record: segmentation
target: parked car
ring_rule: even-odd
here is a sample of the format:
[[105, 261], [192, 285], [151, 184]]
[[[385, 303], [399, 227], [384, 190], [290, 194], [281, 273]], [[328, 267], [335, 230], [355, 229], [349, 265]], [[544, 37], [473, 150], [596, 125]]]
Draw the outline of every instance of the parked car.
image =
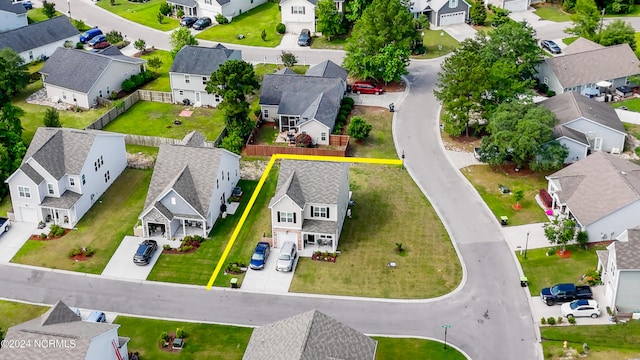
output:
[[590, 287], [585, 285], [583, 286], [577, 286], [573, 284], [566, 283], [564, 284], [557, 284], [551, 287], [543, 288], [540, 294], [541, 300], [549, 306], [555, 305], [556, 303], [569, 302], [578, 299], [592, 299], [593, 295]]
[[561, 53], [561, 49], [560, 48], [554, 41], [550, 40], [542, 40], [540, 43], [542, 48], [552, 53], [553, 54], [557, 54]]
[[0, 235], [9, 230], [10, 225], [10, 221], [9, 219], [4, 217], [0, 217]]
[[597, 318], [600, 314], [600, 309], [596, 300], [578, 299], [580, 300], [575, 300], [569, 303], [566, 303], [561, 306], [561, 311], [563, 316], [568, 318], [575, 317], [588, 317]]
[[276, 270], [288, 272], [293, 270], [297, 262], [298, 256], [296, 246], [294, 242], [289, 241], [285, 241], [282, 246], [276, 265]]
[[111, 45], [109, 42], [105, 41], [101, 41], [92, 46], [94, 50], [99, 50], [104, 49], [110, 46]]
[[136, 252], [133, 258], [133, 262], [137, 265], [147, 265], [150, 261], [157, 248], [157, 242], [154, 240], [149, 240], [147, 239], [140, 243]]
[[97, 35], [87, 42], [88, 45], [93, 46], [94, 46], [99, 43], [107, 41], [106, 36], [102, 34], [98, 35]]
[[301, 46], [310, 46], [311, 41], [311, 37], [310, 30], [308, 29], [302, 29], [299, 35], [298, 40], [298, 45]]
[[250, 264], [250, 268], [256, 270], [260, 270], [264, 268], [268, 257], [270, 252], [270, 244], [266, 242], [258, 242], [251, 258]]
[[192, 26], [193, 28], [197, 30], [201, 30], [204, 29], [212, 24], [212, 20], [208, 17], [200, 17]]
[[104, 312], [98, 311], [92, 311], [85, 321], [90, 322], [99, 322], [103, 323], [106, 322], [106, 314], [105, 316]]
[[86, 31], [82, 34], [81, 34], [79, 39], [81, 43], [86, 43], [90, 40], [99, 35], [103, 34], [101, 30], [98, 28], [93, 28]]
[[75, 307], [69, 307], [69, 309], [75, 313], [78, 317], [81, 317], [81, 313], [79, 308]]
[[194, 24], [198, 19], [197, 17], [183, 17], [180, 21], [180, 26], [185, 27], [192, 27]]
[[352, 91], [353, 93], [362, 94], [373, 94], [378, 95], [384, 92], [384, 89], [381, 87], [369, 82], [365, 82], [359, 81], [354, 83], [352, 87]]
[[26, 10], [30, 10], [33, 9], [33, 5], [32, 4], [30, 1], [23, 1], [22, 4]]

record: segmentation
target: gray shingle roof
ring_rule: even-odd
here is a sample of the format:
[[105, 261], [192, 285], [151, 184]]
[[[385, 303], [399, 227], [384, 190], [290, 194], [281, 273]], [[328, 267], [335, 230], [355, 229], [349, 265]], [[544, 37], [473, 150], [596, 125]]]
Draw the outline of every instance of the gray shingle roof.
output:
[[75, 35], [79, 35], [79, 31], [69, 20], [66, 16], [59, 16], [48, 20], [32, 24], [28, 26], [19, 28], [9, 31], [0, 34], [0, 48], [10, 48], [18, 53], [30, 50], [68, 38]]
[[582, 117], [593, 121], [607, 127], [621, 132], [626, 133], [625, 129], [616, 112], [608, 103], [598, 102], [589, 98], [573, 92], [567, 92], [552, 97], [540, 103], [549, 110], [555, 113], [559, 121], [559, 125], [562, 125]]
[[304, 209], [305, 203], [304, 195], [297, 176], [295, 172], [292, 172], [288, 177], [285, 182], [278, 187], [276, 193], [270, 202], [269, 207], [270, 207], [283, 197], [286, 195], [295, 203], [299, 206], [300, 209]]
[[27, 163], [25, 163], [20, 166], [20, 170], [21, 170], [36, 184], [37, 184], [41, 183], [44, 179], [32, 166]]
[[267, 359], [290, 360], [325, 360], [329, 359], [352, 360], [374, 360], [378, 342], [369, 337], [316, 310], [312, 310], [277, 322], [254, 329], [242, 360], [263, 360]]
[[226, 62], [234, 53], [238, 54], [241, 50], [234, 50], [228, 49], [219, 44], [215, 47], [189, 46], [185, 46], [177, 53], [170, 70], [171, 73], [176, 73], [193, 74], [205, 76], [209, 76], [219, 68], [219, 66]]
[[78, 193], [68, 190], [67, 190], [59, 197], [54, 197], [46, 196], [42, 202], [42, 207], [48, 207], [64, 209], [71, 209], [81, 197], [82, 195]]
[[14, 4], [9, 0], [1, 0], [0, 3], [0, 11], [4, 11], [9, 12], [16, 14], [25, 14], [27, 11], [24, 6], [20, 3]]
[[337, 226], [337, 222], [335, 221], [316, 220], [304, 219], [302, 229], [305, 232], [323, 234], [336, 234]]
[[289, 68], [288, 67], [278, 70], [273, 74], [283, 74], [296, 75], [297, 73]]
[[616, 265], [619, 270], [640, 270], [640, 228], [633, 229], [628, 229], [628, 242], [617, 241], [614, 243], [616, 258]]
[[194, 0], [169, 0], [168, 3], [181, 5], [184, 6], [191, 8], [193, 8], [197, 6], [197, 2]]
[[315, 76], [333, 78], [340, 78], [346, 82], [348, 73], [346, 70], [328, 59], [316, 65], [311, 67], [306, 71], [305, 76]]
[[[551, 180], [556, 179], [561, 188], [557, 193], [561, 203], [566, 203], [574, 215], [582, 225], [586, 226], [617, 210], [640, 200], [640, 166], [605, 152], [597, 152], [547, 177]], [[596, 193], [597, 199], [593, 200]]]
[[125, 62], [135, 64], [143, 64], [145, 60], [128, 57], [119, 52], [111, 50], [107, 52], [94, 53], [82, 50], [58, 47], [47, 61], [40, 71], [40, 73], [45, 74], [45, 83], [76, 91], [83, 93], [87, 93], [101, 76], [110, 64], [114, 61]]
[[554, 138], [566, 137], [574, 140], [586, 146], [590, 145], [588, 140], [585, 134], [562, 125], [558, 125], [554, 127], [553, 132]]
[[182, 141], [181, 144], [186, 146], [190, 146], [194, 147], [203, 146], [206, 139], [206, 138], [203, 134], [199, 132], [194, 130], [185, 136]]
[[563, 49], [564, 54], [574, 54], [604, 48], [604, 46], [584, 38], [580, 37]]
[[560, 85], [564, 88], [569, 88], [585, 84], [596, 83], [600, 81], [626, 77], [640, 74], [639, 63], [638, 59], [628, 44], [621, 44], [608, 47], [548, 58], [544, 60], [558, 79]]

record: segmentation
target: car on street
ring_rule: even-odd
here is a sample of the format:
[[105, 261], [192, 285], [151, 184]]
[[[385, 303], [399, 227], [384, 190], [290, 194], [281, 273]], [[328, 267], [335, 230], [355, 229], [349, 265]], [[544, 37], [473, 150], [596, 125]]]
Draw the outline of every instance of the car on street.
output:
[[285, 241], [282, 245], [281, 250], [276, 263], [276, 270], [279, 271], [289, 272], [293, 270], [297, 262], [298, 256], [296, 246], [294, 242], [290, 241]]
[[90, 322], [98, 322], [105, 323], [106, 321], [106, 316], [104, 312], [100, 311], [92, 311], [85, 321]]
[[362, 94], [373, 94], [378, 95], [384, 92], [384, 89], [381, 87], [369, 82], [357, 81], [359, 82], [355, 82], [352, 86], [352, 91], [353, 93]]
[[270, 247], [269, 243], [265, 242], [258, 242], [251, 258], [250, 264], [250, 268], [254, 270], [260, 270], [264, 268], [268, 257], [270, 252]]
[[212, 20], [208, 17], [200, 17], [192, 26], [193, 28], [197, 30], [201, 30], [204, 29], [212, 24]]
[[593, 300], [583, 299], [579, 299], [568, 303], [562, 304], [561, 308], [562, 316], [569, 318], [574, 317], [588, 317], [597, 318], [600, 314], [600, 309], [598, 305], [597, 301]]
[[33, 5], [32, 4], [30, 1], [23, 1], [22, 4], [26, 10], [30, 10], [33, 9]]
[[180, 21], [180, 26], [185, 27], [192, 27], [194, 24], [198, 19], [197, 17], [183, 17]]
[[151, 240], [147, 239], [140, 243], [136, 252], [133, 258], [133, 262], [137, 265], [146, 265], [150, 262], [153, 255], [157, 249], [157, 243], [155, 240]]
[[558, 54], [562, 53], [560, 48], [554, 41], [550, 40], [542, 40], [540, 43], [542, 48], [552, 53], [553, 54]]
[[106, 36], [101, 34], [94, 37], [86, 43], [91, 46], [94, 46], [99, 43], [107, 41]]
[[310, 30], [308, 29], [302, 29], [298, 37], [298, 45], [301, 46], [310, 46], [311, 41], [311, 37]]

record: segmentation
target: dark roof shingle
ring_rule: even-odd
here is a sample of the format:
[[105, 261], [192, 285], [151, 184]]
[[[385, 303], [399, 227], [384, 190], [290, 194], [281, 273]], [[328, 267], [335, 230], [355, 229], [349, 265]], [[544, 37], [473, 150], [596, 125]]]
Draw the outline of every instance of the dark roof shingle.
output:
[[0, 34], [0, 48], [10, 48], [18, 53], [30, 50], [62, 40], [79, 34], [78, 30], [69, 20], [66, 16], [59, 16], [51, 19], [36, 23], [9, 31]]
[[170, 70], [171, 73], [176, 73], [193, 74], [205, 76], [209, 76], [214, 72], [233, 55], [239, 58], [239, 50], [231, 50], [219, 44], [215, 47], [185, 46], [177, 53]]

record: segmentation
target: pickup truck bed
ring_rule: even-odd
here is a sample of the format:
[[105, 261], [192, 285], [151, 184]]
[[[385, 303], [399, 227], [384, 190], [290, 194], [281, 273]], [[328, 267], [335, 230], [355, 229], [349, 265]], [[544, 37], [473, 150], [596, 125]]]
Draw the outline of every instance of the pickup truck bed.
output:
[[549, 306], [559, 303], [572, 301], [578, 299], [593, 299], [592, 289], [588, 286], [577, 286], [573, 284], [557, 284], [551, 287], [542, 289], [540, 294], [541, 300]]

